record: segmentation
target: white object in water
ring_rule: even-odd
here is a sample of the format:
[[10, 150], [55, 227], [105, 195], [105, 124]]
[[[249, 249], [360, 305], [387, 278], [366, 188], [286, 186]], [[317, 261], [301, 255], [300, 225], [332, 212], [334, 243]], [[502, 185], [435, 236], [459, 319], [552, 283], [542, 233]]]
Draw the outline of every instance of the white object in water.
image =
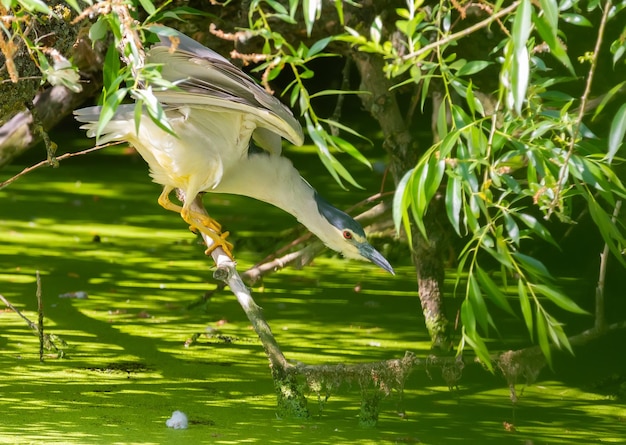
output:
[[166, 422], [166, 426], [170, 428], [179, 429], [188, 429], [188, 421], [187, 416], [182, 412], [176, 409], [172, 415]]

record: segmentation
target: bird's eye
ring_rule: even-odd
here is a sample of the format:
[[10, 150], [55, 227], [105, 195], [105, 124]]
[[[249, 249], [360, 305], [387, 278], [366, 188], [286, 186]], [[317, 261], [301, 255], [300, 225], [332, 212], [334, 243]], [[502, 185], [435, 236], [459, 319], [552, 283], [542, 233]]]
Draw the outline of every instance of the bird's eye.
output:
[[345, 230], [344, 229], [343, 234], [344, 239], [348, 240], [352, 239], [353, 235], [349, 230]]

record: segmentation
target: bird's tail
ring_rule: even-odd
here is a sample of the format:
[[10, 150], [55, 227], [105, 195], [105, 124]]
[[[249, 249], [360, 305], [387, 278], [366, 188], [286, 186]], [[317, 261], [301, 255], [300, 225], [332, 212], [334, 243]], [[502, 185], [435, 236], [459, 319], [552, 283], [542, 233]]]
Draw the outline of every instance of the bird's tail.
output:
[[[100, 144], [126, 139], [129, 133], [134, 127], [134, 114], [135, 104], [124, 104], [119, 106], [114, 115], [101, 131], [97, 141]], [[74, 111], [75, 120], [85, 124], [79, 128], [87, 130], [87, 137], [96, 137], [102, 109], [99, 105], [80, 109]]]

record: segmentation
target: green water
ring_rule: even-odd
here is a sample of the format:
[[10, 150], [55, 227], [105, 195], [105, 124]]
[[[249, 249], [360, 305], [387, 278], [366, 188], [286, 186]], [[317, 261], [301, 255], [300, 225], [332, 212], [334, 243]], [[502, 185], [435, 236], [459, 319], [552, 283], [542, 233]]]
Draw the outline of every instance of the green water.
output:
[[[626, 443], [626, 361], [625, 334], [616, 334], [577, 351], [577, 358], [557, 354], [553, 372], [545, 368], [534, 385], [527, 387], [515, 408], [510, 401], [508, 387], [502, 376], [489, 374], [477, 365], [468, 365], [456, 390], [450, 391], [439, 370], [415, 370], [409, 378], [402, 396], [395, 391], [382, 401], [379, 423], [375, 428], [358, 427], [361, 392], [358, 385], [344, 385], [320, 406], [314, 393], [307, 393], [311, 420], [278, 419], [275, 414], [275, 397], [266, 357], [235, 298], [227, 292], [215, 294], [206, 303], [194, 305], [213, 287], [212, 264], [178, 215], [164, 210], [155, 202], [161, 188], [150, 182], [142, 160], [117, 150], [63, 162], [59, 169], [43, 168], [0, 191], [0, 293], [36, 322], [35, 273], [40, 271], [47, 330], [68, 342], [63, 359], [48, 351], [44, 364], [39, 362], [38, 339], [13, 311], [0, 311], [0, 443], [67, 444], [231, 444], [239, 443], [384, 444], [501, 444]], [[368, 362], [402, 357], [407, 349], [425, 358], [430, 352], [414, 284], [414, 273], [406, 259], [394, 258], [395, 278], [365, 263], [346, 262], [328, 253], [303, 271], [288, 269], [267, 278], [253, 292], [288, 359], [312, 364]], [[267, 205], [233, 197], [204, 197], [208, 210], [232, 233], [240, 270], [244, 270], [282, 245], [294, 224], [293, 218]], [[347, 197], [318, 171], [314, 155], [296, 154], [297, 164], [308, 168], [308, 178], [334, 200], [343, 199], [345, 205], [377, 191], [374, 179], [369, 190]], [[175, 409], [187, 413], [190, 423], [188, 430], [166, 429], [165, 422]], [[501, 329], [522, 345], [526, 337], [519, 321]], [[58, 298], [61, 293], [85, 291], [89, 299]], [[9, 177], [24, 166], [15, 165], [0, 172], [0, 181]], [[590, 318], [571, 322], [583, 326], [591, 323]], [[196, 334], [197, 342], [184, 346]]]

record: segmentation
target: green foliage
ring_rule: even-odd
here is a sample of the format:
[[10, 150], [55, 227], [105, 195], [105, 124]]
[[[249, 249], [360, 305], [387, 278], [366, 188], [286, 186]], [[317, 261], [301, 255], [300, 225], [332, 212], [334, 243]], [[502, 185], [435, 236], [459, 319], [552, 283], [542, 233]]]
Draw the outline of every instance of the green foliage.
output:
[[[313, 93], [308, 90], [306, 81], [314, 77], [315, 73], [307, 66], [314, 60], [321, 57], [329, 57], [334, 55], [325, 50], [330, 43], [340, 38], [336, 36], [324, 37], [315, 41], [309, 46], [300, 40], [297, 47], [286, 40], [281, 33], [272, 30], [272, 18], [277, 18], [288, 23], [295, 23], [296, 11], [301, 7], [308, 35], [310, 34], [314, 23], [320, 16], [322, 8], [322, 0], [304, 0], [300, 6], [299, 0], [290, 0], [288, 10], [277, 1], [257, 0], [251, 3], [248, 14], [249, 20], [248, 34], [264, 39], [263, 51], [264, 61], [255, 70], [263, 73], [263, 82], [270, 82], [286, 69], [293, 75], [293, 81], [283, 90], [283, 95], [288, 96], [291, 107], [298, 105], [301, 115], [304, 119], [307, 133], [317, 148], [320, 159], [334, 179], [343, 187], [343, 180], [356, 187], [361, 187], [350, 173], [338, 160], [334, 153], [346, 153], [369, 167], [369, 162], [351, 142], [339, 134], [342, 131], [367, 141], [362, 135], [332, 118], [322, 118], [316, 112], [312, 101], [318, 97], [325, 96], [364, 93], [359, 91], [325, 90]], [[343, 4], [338, 0], [335, 4], [335, 13], [343, 21]]]
[[[475, 33], [497, 20], [508, 29], [490, 53], [491, 60], [465, 60], [458, 57], [456, 47], [458, 40], [470, 34], [466, 29], [451, 34], [449, 7], [442, 3], [429, 10], [418, 10], [420, 2], [408, 2], [407, 8], [397, 10], [396, 31], [402, 34], [406, 52], [402, 56], [395, 45], [382, 39], [375, 24], [367, 36], [350, 28], [345, 39], [361, 50], [380, 54], [387, 60], [386, 73], [401, 85], [411, 82], [421, 84], [422, 108], [434, 82], [443, 93], [443, 100], [436, 118], [437, 141], [423, 154], [415, 168], [408, 172], [399, 184], [393, 207], [395, 224], [409, 232], [413, 221], [425, 237], [429, 237], [423, 219], [437, 190], [445, 188], [445, 209], [451, 226], [466, 242], [458, 258], [458, 276], [467, 275], [461, 312], [463, 335], [459, 348], [469, 345], [487, 366], [492, 367], [485, 341], [489, 327], [496, 328], [487, 303], [511, 313], [510, 300], [516, 297], [529, 334], [537, 340], [546, 358], [550, 361], [552, 345], [571, 350], [562, 325], [549, 311], [550, 306], [581, 314], [588, 313], [559, 290], [546, 266], [537, 258], [523, 252], [529, 240], [538, 240], [557, 246], [550, 229], [541, 220], [571, 223], [575, 206], [585, 204], [611, 252], [623, 264], [622, 249], [626, 242], [623, 225], [611, 215], [616, 202], [626, 197], [626, 190], [613, 166], [626, 131], [626, 105], [622, 105], [614, 116], [607, 137], [597, 137], [583, 123], [589, 88], [600, 54], [597, 48], [585, 59], [589, 62], [588, 83], [581, 104], [559, 88], [576, 79], [554, 77], [554, 59], [573, 76], [577, 75], [565, 47], [561, 23], [591, 27], [590, 19], [580, 13], [580, 2], [540, 1], [538, 6], [529, 0], [521, 0], [492, 13], [490, 17], [470, 28]], [[472, 76], [494, 64], [500, 65], [500, 84], [497, 92], [481, 91], [472, 81]], [[611, 44], [615, 64], [624, 54], [622, 39]], [[601, 42], [605, 22], [618, 16], [615, 10], [604, 14], [598, 38]], [[623, 82], [608, 89], [602, 108], [623, 86]], [[491, 276], [487, 271], [494, 259], [500, 266], [500, 272]], [[586, 4], [588, 14], [599, 9], [599, 1]], [[510, 279], [517, 283], [515, 291], [504, 293]], [[537, 50], [543, 45], [549, 49], [548, 54]]]

